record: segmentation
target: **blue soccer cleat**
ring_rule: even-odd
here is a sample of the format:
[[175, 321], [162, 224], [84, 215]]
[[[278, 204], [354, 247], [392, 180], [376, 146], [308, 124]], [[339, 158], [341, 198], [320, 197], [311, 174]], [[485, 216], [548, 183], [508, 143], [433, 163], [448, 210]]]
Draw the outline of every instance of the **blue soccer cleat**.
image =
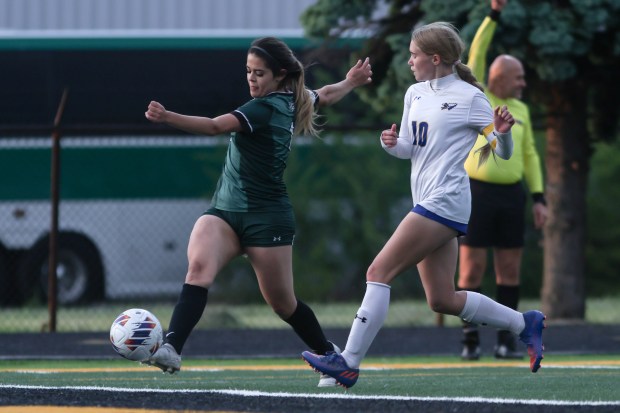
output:
[[539, 370], [541, 361], [543, 357], [544, 346], [542, 340], [542, 330], [546, 327], [544, 321], [546, 318], [544, 314], [539, 311], [528, 311], [523, 314], [525, 323], [525, 327], [519, 336], [520, 340], [526, 344], [528, 353], [530, 357], [530, 368], [533, 373], [535, 373]]
[[302, 358], [316, 371], [320, 373], [325, 374], [334, 378], [338, 384], [346, 388], [350, 388], [356, 383], [359, 376], [359, 369], [350, 368], [343, 357], [336, 352], [329, 352], [323, 356], [307, 351], [302, 352]]

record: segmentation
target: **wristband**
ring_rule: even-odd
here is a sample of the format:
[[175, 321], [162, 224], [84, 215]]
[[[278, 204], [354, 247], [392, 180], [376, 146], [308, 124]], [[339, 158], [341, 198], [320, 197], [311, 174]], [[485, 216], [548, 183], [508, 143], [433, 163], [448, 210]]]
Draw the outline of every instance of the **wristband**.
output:
[[500, 11], [491, 9], [491, 10], [488, 16], [493, 20], [496, 21], [498, 21], [501, 13]]
[[546, 206], [546, 201], [543, 193], [534, 193], [533, 192], [532, 197], [534, 203], [540, 203]]

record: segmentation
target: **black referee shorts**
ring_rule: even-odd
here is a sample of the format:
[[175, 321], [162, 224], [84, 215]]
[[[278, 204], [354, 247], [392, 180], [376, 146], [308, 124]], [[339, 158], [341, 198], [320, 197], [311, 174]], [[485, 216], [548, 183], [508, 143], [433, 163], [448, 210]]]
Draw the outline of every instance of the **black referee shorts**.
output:
[[467, 234], [459, 239], [461, 244], [473, 247], [485, 247], [516, 248], [524, 246], [526, 193], [521, 182], [507, 185], [495, 184], [470, 179], [472, 198], [472, 209]]

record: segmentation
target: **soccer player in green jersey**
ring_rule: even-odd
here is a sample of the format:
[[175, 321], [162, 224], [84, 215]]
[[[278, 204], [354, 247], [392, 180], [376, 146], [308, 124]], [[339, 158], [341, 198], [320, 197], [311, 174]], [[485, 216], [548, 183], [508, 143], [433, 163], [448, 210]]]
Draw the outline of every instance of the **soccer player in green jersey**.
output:
[[[526, 85], [523, 66], [519, 60], [509, 55], [500, 55], [491, 64], [485, 93], [493, 107], [506, 105], [516, 121], [512, 131], [514, 146], [513, 156], [507, 160], [500, 159], [478, 166], [477, 149], [487, 142], [480, 136], [464, 165], [469, 176], [472, 195], [472, 210], [467, 234], [460, 240], [458, 288], [479, 292], [487, 264], [487, 249], [492, 247], [496, 284], [496, 301], [513, 309], [517, 309], [519, 300], [520, 268], [524, 243], [526, 198], [522, 180], [526, 181], [533, 200], [532, 210], [535, 228], [541, 228], [546, 220], [547, 210], [543, 194], [543, 183], [541, 163], [535, 146], [531, 120], [528, 108], [520, 99], [523, 89]], [[491, 11], [479, 28], [471, 44], [468, 65], [483, 84], [485, 79], [487, 51], [497, 25], [501, 11], [508, 0], [491, 0]], [[479, 333], [476, 325], [463, 323], [463, 349], [460, 357], [466, 360], [477, 360], [481, 356]], [[516, 336], [509, 331], [499, 329], [497, 333], [497, 340], [494, 353], [496, 358], [509, 359], [523, 358], [523, 354], [516, 349]]]
[[[295, 218], [284, 180], [284, 172], [291, 147], [292, 137], [299, 134], [318, 135], [315, 121], [317, 107], [334, 104], [355, 88], [371, 82], [372, 71], [368, 58], [358, 61], [348, 72], [344, 80], [312, 91], [305, 87], [304, 67], [285, 43], [273, 36], [254, 40], [248, 51], [246, 66], [248, 87], [252, 99], [232, 112], [213, 118], [183, 115], [166, 110], [159, 102], [151, 102], [145, 115], [152, 122], [162, 123], [187, 132], [210, 136], [230, 133], [231, 137], [222, 173], [214, 193], [210, 207], [196, 222], [189, 239], [188, 254], [189, 265], [182, 291], [173, 312], [163, 346], [144, 363], [159, 367], [165, 372], [174, 373], [180, 369], [182, 349], [186, 340], [201, 317], [206, 306], [208, 290], [223, 267], [235, 257], [246, 255], [255, 272], [261, 293], [274, 312], [290, 325], [302, 340], [319, 355], [335, 349], [334, 345], [327, 340], [312, 310], [296, 297], [293, 286], [292, 248], [295, 232]], [[335, 381], [325, 376], [320, 382], [320, 386], [335, 385]]]

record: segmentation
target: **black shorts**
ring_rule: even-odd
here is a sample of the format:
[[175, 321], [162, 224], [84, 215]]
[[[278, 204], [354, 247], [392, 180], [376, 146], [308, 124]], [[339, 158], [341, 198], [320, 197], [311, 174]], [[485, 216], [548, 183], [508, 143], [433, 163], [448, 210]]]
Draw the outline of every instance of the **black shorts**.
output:
[[521, 183], [505, 185], [488, 183], [470, 179], [472, 198], [472, 209], [467, 234], [459, 240], [464, 245], [475, 247], [519, 248], [524, 246], [525, 218], [526, 194]]
[[295, 233], [295, 218], [292, 209], [288, 211], [270, 212], [235, 212], [225, 211], [214, 208], [210, 208], [203, 214], [213, 215], [219, 217], [229, 224], [238, 237], [242, 247], [251, 246], [269, 247], [287, 245], [293, 245]]

